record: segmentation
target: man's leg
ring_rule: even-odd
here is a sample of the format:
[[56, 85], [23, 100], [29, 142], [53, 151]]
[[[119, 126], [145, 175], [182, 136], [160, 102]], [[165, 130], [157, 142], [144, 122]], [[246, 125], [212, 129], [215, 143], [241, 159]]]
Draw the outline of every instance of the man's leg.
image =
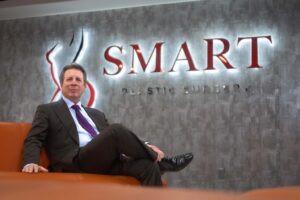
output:
[[132, 176], [138, 179], [142, 184], [142, 185], [149, 186], [162, 186], [161, 173], [159, 166], [156, 161], [155, 161], [148, 159], [140, 159], [136, 160], [132, 160], [127, 162], [117, 162], [115, 166], [113, 168], [110, 174], [117, 175], [123, 175]]
[[85, 146], [80, 149], [78, 156], [78, 163], [81, 170], [85, 172], [94, 173], [109, 173], [114, 164], [120, 160], [120, 154], [124, 154], [130, 157], [134, 160], [147, 159], [150, 161], [154, 162], [157, 156], [155, 152], [151, 151], [138, 137], [129, 130], [123, 126], [119, 124], [112, 124], [112, 125], [101, 131], [99, 135], [95, 137], [92, 141]]

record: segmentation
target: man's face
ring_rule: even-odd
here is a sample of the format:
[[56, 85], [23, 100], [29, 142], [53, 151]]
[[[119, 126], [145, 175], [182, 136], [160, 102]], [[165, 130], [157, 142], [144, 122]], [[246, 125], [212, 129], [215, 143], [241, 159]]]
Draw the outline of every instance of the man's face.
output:
[[74, 69], [68, 69], [64, 74], [64, 78], [61, 88], [62, 86], [62, 92], [65, 97], [69, 99], [73, 102], [76, 103], [80, 101], [80, 99], [86, 88], [86, 83], [85, 85], [83, 74], [80, 70]]

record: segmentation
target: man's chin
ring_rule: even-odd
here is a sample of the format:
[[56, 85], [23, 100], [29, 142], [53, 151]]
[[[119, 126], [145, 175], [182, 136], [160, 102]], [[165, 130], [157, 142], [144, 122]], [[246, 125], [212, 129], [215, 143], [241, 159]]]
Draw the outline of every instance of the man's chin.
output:
[[66, 96], [66, 98], [67, 98], [73, 102], [76, 103], [80, 101], [80, 97], [77, 95], [69, 95], [71, 96]]

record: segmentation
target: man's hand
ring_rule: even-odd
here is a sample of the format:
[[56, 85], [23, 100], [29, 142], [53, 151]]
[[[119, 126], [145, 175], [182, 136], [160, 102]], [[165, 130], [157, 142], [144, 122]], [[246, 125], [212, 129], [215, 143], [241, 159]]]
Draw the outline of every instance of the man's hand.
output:
[[34, 173], [43, 172], [47, 172], [49, 171], [45, 168], [39, 165], [32, 163], [25, 165], [22, 170], [22, 172], [29, 173]]
[[158, 160], [160, 162], [165, 156], [163, 151], [162, 151], [157, 147], [153, 145], [147, 144], [146, 145], [152, 149], [152, 150], [158, 154], [157, 158], [157, 162]]

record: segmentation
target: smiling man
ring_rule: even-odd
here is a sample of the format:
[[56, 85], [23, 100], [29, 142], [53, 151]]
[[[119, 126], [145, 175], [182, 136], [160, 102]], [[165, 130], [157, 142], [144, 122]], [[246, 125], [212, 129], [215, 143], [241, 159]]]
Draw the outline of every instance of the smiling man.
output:
[[[171, 171], [179, 171], [188, 165], [193, 158], [192, 154], [188, 153], [171, 157], [165, 157], [164, 153], [157, 147], [153, 145], [147, 144], [139, 139], [133, 132], [120, 124], [108, 124], [106, 117], [101, 111], [91, 108], [87, 108], [82, 105], [80, 100], [86, 88], [87, 80], [87, 76], [83, 67], [75, 63], [73, 63], [64, 67], [60, 75], [60, 80], [62, 91], [62, 97], [59, 101], [38, 106], [34, 119], [32, 123], [32, 127], [24, 143], [23, 166], [22, 172], [32, 173], [53, 171], [56, 172], [80, 172], [132, 176], [141, 181], [142, 185], [162, 186], [161, 176], [164, 172]], [[46, 149], [50, 162], [48, 169], [38, 165], [40, 155], [40, 151], [43, 146]]]

